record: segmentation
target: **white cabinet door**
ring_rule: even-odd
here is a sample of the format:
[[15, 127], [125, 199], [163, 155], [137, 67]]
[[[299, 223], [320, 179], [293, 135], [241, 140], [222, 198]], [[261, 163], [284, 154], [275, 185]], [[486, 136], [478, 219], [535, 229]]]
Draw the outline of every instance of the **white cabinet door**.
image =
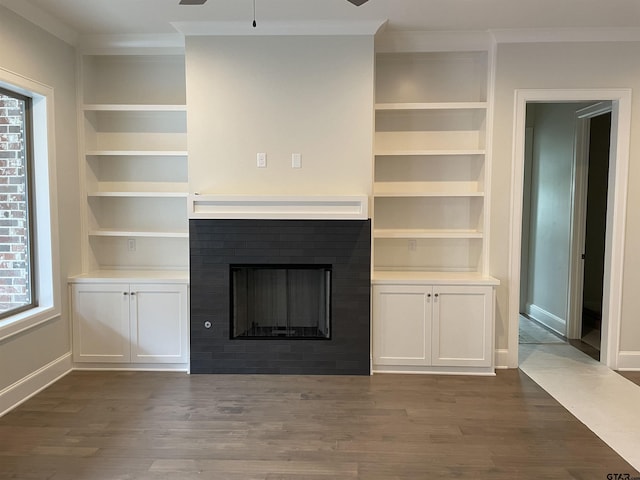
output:
[[415, 365], [420, 366], [429, 365], [431, 360], [431, 288], [423, 286], [408, 286], [376, 285], [373, 289], [373, 350], [374, 364], [385, 365]]
[[187, 361], [187, 286], [178, 284], [173, 285], [165, 284], [132, 284], [130, 297], [131, 339], [131, 361], [138, 363], [183, 363]]
[[129, 325], [129, 284], [73, 284], [72, 292], [73, 340], [73, 359], [77, 362], [130, 362]]
[[475, 286], [436, 286], [433, 290], [433, 325], [432, 348], [432, 364], [436, 366], [452, 366], [485, 367], [492, 365], [493, 341], [493, 287]]

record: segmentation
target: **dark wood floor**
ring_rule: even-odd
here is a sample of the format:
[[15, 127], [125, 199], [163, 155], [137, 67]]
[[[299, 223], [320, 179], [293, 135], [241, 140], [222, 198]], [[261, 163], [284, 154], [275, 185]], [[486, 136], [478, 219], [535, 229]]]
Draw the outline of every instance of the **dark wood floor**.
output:
[[382, 375], [358, 377], [222, 376], [129, 372], [74, 372], [0, 419], [0, 478], [65, 480], [200, 479], [232, 480], [425, 479], [461, 478], [476, 479], [606, 479], [608, 473], [629, 473], [631, 477], [639, 475], [634, 469], [519, 370], [498, 371], [496, 377], [461, 377]]
[[621, 372], [618, 372], [618, 373], [634, 383], [639, 386], [640, 386], [640, 372], [636, 371], [630, 372], [632, 371], [625, 371]]

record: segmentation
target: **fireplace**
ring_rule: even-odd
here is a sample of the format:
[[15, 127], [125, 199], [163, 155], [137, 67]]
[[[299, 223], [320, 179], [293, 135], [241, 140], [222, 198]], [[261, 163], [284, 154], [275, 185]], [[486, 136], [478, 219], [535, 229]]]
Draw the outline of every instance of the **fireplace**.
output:
[[232, 265], [231, 270], [231, 339], [263, 338], [308, 339], [330, 339], [331, 297], [331, 266], [299, 265], [251, 265]]
[[339, 219], [214, 219], [190, 218], [190, 243], [191, 373], [339, 374], [366, 375], [370, 374], [370, 258], [371, 232], [369, 220]]

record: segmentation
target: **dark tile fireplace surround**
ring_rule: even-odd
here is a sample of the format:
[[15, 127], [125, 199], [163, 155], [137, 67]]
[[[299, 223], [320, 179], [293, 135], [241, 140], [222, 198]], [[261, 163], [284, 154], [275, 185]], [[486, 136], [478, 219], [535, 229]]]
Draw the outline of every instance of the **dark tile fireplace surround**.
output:
[[[329, 374], [368, 375], [370, 371], [370, 220], [263, 220], [191, 219], [190, 223], [191, 353], [191, 373], [268, 374]], [[284, 338], [232, 338], [231, 319], [231, 269], [238, 265], [265, 266], [328, 266], [331, 271], [331, 333], [328, 339]]]

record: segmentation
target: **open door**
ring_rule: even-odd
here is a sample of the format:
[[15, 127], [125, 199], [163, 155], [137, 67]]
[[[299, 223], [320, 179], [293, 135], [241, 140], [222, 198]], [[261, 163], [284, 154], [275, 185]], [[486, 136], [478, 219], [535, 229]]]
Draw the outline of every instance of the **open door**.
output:
[[[620, 344], [620, 325], [625, 224], [626, 220], [626, 208], [631, 116], [631, 91], [627, 89], [540, 89], [536, 90], [522, 89], [516, 91], [515, 102], [512, 207], [512, 234], [510, 246], [509, 311], [509, 333], [508, 366], [516, 367], [518, 363], [518, 331], [520, 307], [521, 264], [523, 204], [526, 117], [527, 105], [531, 103], [579, 103], [592, 104], [599, 101], [610, 101], [612, 113], [611, 120], [611, 155], [608, 178], [604, 272], [602, 308], [602, 323], [601, 362], [613, 369], [617, 369]], [[567, 288], [565, 302], [569, 294]]]

